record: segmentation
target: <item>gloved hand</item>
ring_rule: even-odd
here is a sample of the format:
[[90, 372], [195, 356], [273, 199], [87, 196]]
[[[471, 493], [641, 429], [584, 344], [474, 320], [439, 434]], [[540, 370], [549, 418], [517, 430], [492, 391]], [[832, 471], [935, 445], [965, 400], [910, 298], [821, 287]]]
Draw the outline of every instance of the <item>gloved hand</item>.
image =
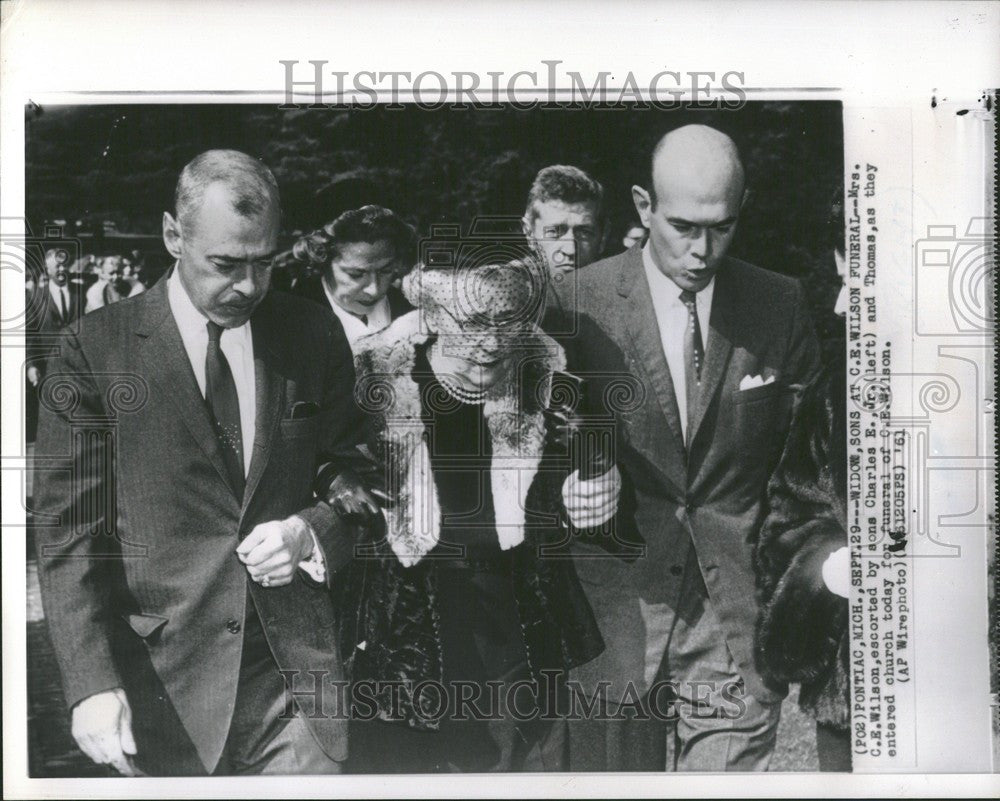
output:
[[572, 410], [560, 408], [555, 410], [551, 409], [542, 410], [545, 424], [545, 447], [554, 449], [562, 453], [568, 452], [573, 439], [582, 428], [582, 418]]
[[343, 470], [333, 479], [326, 493], [326, 499], [336, 514], [363, 524], [367, 524], [380, 514], [381, 506], [377, 493], [385, 500], [385, 494], [367, 485], [358, 474], [351, 470]]

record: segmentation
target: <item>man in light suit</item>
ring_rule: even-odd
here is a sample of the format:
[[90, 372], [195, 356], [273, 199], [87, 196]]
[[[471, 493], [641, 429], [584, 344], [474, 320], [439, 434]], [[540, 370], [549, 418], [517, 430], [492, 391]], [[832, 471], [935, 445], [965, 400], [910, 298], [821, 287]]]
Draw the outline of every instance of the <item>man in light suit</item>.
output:
[[286, 692], [281, 670], [296, 671], [294, 690], [312, 689], [309, 671], [322, 671], [324, 684], [342, 678], [329, 588], [336, 572], [353, 554], [353, 538], [327, 504], [313, 499], [314, 476], [339, 452], [350, 452], [358, 421], [352, 398], [354, 375], [351, 351], [333, 316], [316, 305], [268, 290], [280, 219], [278, 188], [268, 168], [237, 151], [208, 151], [187, 164], [178, 181], [174, 214], [164, 213], [162, 238], [176, 265], [151, 290], [84, 316], [76, 333], [67, 333], [42, 388], [43, 408], [38, 451], [61, 468], [39, 472], [38, 511], [54, 522], [37, 530], [42, 598], [77, 743], [94, 761], [112, 765], [122, 773], [189, 774], [334, 773], [346, 755], [346, 720], [332, 718], [332, 709]]
[[[612, 398], [612, 408], [590, 410], [614, 416], [618, 463], [646, 552], [632, 561], [611, 558], [583, 542], [576, 544], [576, 569], [601, 626], [606, 652], [574, 673], [588, 694], [605, 694], [613, 717], [622, 701], [641, 699], [641, 714], [634, 709], [622, 720], [571, 721], [571, 770], [765, 770], [773, 750], [783, 689], [765, 686], [754, 664], [752, 642], [757, 609], [751, 556], [763, 513], [764, 492], [787, 430], [793, 393], [817, 369], [817, 346], [797, 282], [726, 256], [745, 197], [744, 170], [732, 139], [713, 128], [692, 124], [663, 136], [652, 155], [650, 188], [632, 187], [636, 207], [650, 242], [577, 272], [578, 281], [556, 290], [575, 293], [574, 335], [565, 339], [570, 369], [589, 381], [588, 398]], [[601, 385], [623, 378], [633, 381], [638, 390], [618, 405]]]

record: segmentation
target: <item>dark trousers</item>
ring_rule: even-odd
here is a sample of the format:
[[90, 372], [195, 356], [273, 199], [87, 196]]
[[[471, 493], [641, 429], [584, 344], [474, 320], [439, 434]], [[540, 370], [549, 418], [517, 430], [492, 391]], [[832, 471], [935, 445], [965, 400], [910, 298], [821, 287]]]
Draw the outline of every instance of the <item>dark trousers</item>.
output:
[[852, 768], [851, 738], [849, 729], [835, 727], [828, 724], [817, 722], [816, 729], [817, 752], [820, 771], [827, 772], [850, 772]]

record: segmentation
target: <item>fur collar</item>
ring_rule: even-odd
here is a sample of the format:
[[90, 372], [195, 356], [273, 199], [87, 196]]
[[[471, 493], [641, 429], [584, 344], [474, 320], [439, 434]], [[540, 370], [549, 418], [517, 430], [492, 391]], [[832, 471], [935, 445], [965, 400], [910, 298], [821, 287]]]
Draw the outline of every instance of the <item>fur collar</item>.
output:
[[[441, 515], [421, 413], [419, 387], [412, 375], [417, 347], [431, 339], [418, 310], [400, 317], [387, 328], [356, 342], [357, 400], [375, 422], [374, 442], [369, 443], [386, 468], [387, 490], [399, 500], [385, 512], [388, 542], [402, 565], [409, 567], [420, 561], [439, 542]], [[492, 443], [491, 485], [500, 547], [506, 551], [523, 542], [525, 534], [525, 500], [541, 461], [545, 439], [543, 407], [547, 400], [547, 380], [553, 371], [566, 369], [563, 348], [537, 327], [518, 347], [514, 356], [519, 381], [498, 382], [488, 393], [483, 409]]]

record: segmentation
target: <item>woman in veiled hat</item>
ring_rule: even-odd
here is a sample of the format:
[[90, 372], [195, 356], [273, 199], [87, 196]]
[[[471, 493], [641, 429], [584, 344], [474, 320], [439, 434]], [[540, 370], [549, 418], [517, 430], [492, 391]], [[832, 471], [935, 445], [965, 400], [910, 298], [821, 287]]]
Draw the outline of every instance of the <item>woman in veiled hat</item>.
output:
[[356, 344], [357, 396], [372, 423], [365, 442], [385, 480], [384, 524], [356, 557], [345, 580], [342, 641], [354, 682], [354, 697], [370, 696], [372, 703], [355, 703], [354, 718], [368, 714], [376, 720], [353, 725], [351, 744], [354, 771], [413, 771], [564, 770], [565, 739], [559, 717], [564, 671], [593, 659], [604, 648], [600, 634], [570, 561], [545, 556], [569, 535], [567, 518], [580, 527], [600, 524], [615, 512], [619, 480], [615, 470], [592, 484], [593, 494], [571, 495], [576, 485], [543, 416], [552, 374], [565, 368], [564, 351], [534, 324], [543, 308], [545, 277], [539, 260], [528, 260], [459, 269], [417, 268], [404, 279], [403, 290], [416, 310]]

